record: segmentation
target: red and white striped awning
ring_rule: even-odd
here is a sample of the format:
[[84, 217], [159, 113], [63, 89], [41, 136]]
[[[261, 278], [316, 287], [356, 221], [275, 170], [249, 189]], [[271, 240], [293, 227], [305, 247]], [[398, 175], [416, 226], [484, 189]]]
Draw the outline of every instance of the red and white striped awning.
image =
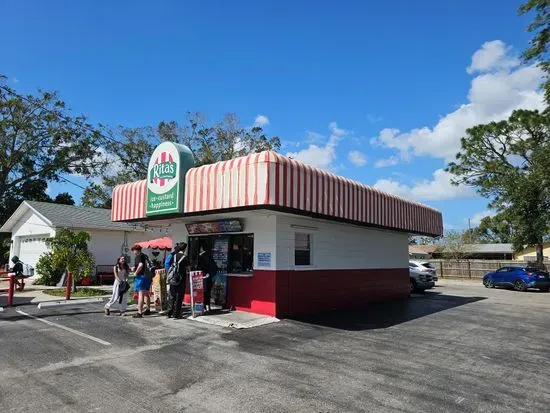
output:
[[[439, 211], [416, 202], [403, 199], [357, 182], [299, 162], [273, 152], [268, 151], [227, 161], [190, 169], [186, 176], [184, 210], [186, 214], [196, 214], [202, 212], [248, 207], [271, 206], [297, 213], [310, 214], [414, 233], [438, 236], [442, 234], [443, 229], [442, 216]], [[145, 180], [136, 183], [117, 186], [113, 193], [113, 221], [120, 221], [145, 218], [146, 191]]]
[[146, 180], [144, 180], [116, 186], [113, 191], [112, 197], [111, 221], [126, 221], [146, 218], [145, 217], [146, 198], [147, 188]]

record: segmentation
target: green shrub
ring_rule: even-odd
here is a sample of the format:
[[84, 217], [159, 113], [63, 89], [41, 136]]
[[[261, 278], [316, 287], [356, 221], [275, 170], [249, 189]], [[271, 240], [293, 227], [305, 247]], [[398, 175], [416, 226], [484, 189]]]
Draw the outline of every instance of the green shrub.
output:
[[[104, 296], [109, 295], [110, 291], [103, 290], [99, 289], [95, 289], [84, 287], [80, 287], [76, 292], [71, 294], [71, 297], [85, 297]], [[53, 296], [64, 297], [66, 292], [66, 288], [60, 288], [56, 289], [51, 289], [42, 291], [46, 294]]]
[[50, 252], [42, 254], [37, 263], [34, 271], [41, 276], [37, 282], [38, 285], [55, 286], [59, 282], [63, 273], [63, 270], [56, 269], [53, 265], [53, 254]]

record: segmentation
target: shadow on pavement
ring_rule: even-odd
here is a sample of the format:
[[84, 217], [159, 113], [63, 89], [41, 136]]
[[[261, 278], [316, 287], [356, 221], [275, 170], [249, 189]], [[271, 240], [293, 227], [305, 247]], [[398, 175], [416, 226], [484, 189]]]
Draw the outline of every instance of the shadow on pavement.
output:
[[297, 317], [291, 317], [290, 319], [315, 325], [351, 331], [357, 331], [386, 328], [439, 312], [465, 305], [486, 299], [488, 297], [466, 297], [446, 295], [436, 292], [427, 292], [423, 294], [414, 295], [407, 300], [394, 301], [368, 305], [360, 310], [342, 311], [336, 311], [320, 314]]
[[[33, 297], [20, 297], [14, 296], [13, 301], [13, 305], [16, 306], [26, 305], [31, 304], [31, 301], [35, 298]], [[9, 308], [8, 305], [8, 299], [7, 295], [1, 295], [0, 298], [0, 307]]]

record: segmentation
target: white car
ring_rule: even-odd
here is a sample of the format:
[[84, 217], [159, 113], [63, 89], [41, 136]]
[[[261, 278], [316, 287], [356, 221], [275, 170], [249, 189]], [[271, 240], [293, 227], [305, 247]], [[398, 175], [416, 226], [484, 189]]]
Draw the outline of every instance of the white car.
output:
[[409, 263], [409, 268], [411, 268], [415, 270], [420, 272], [429, 273], [432, 277], [434, 282], [438, 281], [436, 270], [432, 264], [428, 262], [422, 261], [410, 260]]
[[429, 272], [424, 272], [410, 266], [409, 268], [410, 284], [410, 293], [417, 292], [421, 292], [427, 289], [431, 289], [435, 286], [435, 282], [432, 276]]

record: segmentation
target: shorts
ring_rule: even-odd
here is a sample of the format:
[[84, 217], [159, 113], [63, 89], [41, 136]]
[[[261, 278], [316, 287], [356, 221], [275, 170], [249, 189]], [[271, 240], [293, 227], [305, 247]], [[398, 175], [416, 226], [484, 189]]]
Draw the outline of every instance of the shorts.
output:
[[151, 287], [152, 280], [148, 278], [143, 275], [139, 275], [135, 277], [134, 286], [134, 291], [138, 292], [141, 291], [149, 291]]

